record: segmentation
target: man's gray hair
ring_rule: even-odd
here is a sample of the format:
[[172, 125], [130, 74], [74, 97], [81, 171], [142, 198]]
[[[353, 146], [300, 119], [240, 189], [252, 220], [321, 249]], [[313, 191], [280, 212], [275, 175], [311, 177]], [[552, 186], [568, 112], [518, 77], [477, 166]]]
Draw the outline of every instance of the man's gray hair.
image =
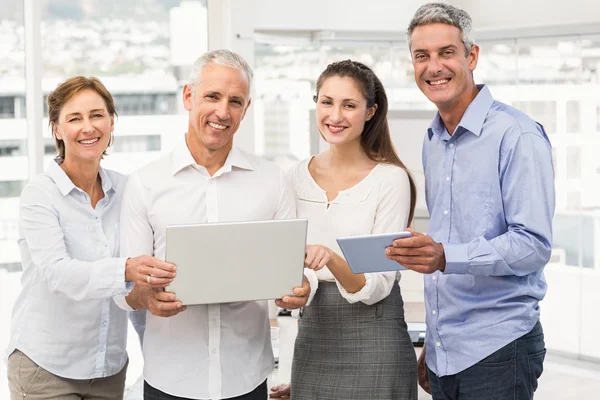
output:
[[461, 33], [461, 39], [465, 47], [466, 53], [469, 54], [474, 43], [472, 31], [472, 20], [469, 14], [465, 11], [449, 4], [443, 3], [428, 3], [420, 7], [415, 13], [409, 25], [407, 32], [407, 38], [410, 50], [411, 46], [411, 36], [414, 29], [419, 26], [437, 23], [441, 23], [451, 25], [457, 27]]
[[243, 72], [247, 76], [249, 92], [251, 87], [253, 76], [253, 71], [246, 61], [238, 54], [226, 49], [219, 49], [211, 51], [205, 53], [194, 62], [189, 83], [193, 93], [195, 93], [195, 89], [200, 80], [203, 69], [206, 65], [211, 64], [226, 66]]

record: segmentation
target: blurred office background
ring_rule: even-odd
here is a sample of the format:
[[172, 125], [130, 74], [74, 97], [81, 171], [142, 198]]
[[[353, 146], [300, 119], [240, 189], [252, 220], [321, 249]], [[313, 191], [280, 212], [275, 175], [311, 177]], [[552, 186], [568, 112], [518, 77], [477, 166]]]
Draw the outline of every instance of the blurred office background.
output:
[[[390, 100], [390, 123], [397, 150], [417, 178], [420, 193], [415, 228], [425, 230], [427, 225], [420, 147], [434, 109], [415, 84], [404, 32], [413, 13], [424, 1], [371, 0], [283, 1], [277, 0], [0, 0], [0, 350], [7, 346], [11, 309], [18, 292], [21, 267], [17, 242], [18, 198], [28, 178], [42, 171], [56, 152], [48, 128], [45, 97], [59, 82], [72, 75], [98, 75], [114, 95], [119, 115], [115, 130], [115, 143], [102, 165], [127, 173], [169, 151], [186, 128], [187, 116], [181, 104], [181, 93], [194, 59], [206, 50], [225, 47], [242, 54], [256, 70], [252, 105], [236, 137], [236, 145], [275, 161], [284, 168], [324, 148], [315, 126], [313, 96], [318, 75], [330, 61], [356, 59], [372, 67], [383, 81]], [[545, 126], [553, 145], [557, 199], [552, 260], [545, 270], [550, 291], [541, 306], [549, 357], [537, 399], [595, 399], [600, 386], [600, 324], [597, 309], [600, 305], [600, 184], [600, 30], [600, 3], [577, 0], [535, 0], [525, 1], [459, 0], [448, 2], [465, 9], [473, 16], [476, 42], [481, 46], [480, 62], [475, 72], [476, 82], [489, 84], [495, 98], [524, 110]], [[423, 322], [422, 281], [419, 276], [406, 274], [401, 286], [414, 323]], [[131, 334], [129, 346], [131, 360], [128, 386], [140, 376], [142, 362], [137, 339]], [[8, 398], [4, 363], [0, 363], [0, 399]], [[287, 380], [284, 359], [278, 380]], [[293, 341], [293, 329], [284, 328], [289, 333], [285, 343]]]

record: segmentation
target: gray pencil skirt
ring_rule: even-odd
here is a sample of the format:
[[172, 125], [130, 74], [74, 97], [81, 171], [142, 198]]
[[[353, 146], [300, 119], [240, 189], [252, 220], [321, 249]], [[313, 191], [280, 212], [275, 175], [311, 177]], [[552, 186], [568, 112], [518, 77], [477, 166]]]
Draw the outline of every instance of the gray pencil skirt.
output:
[[403, 302], [398, 285], [395, 284], [390, 296], [371, 306], [360, 303], [350, 304], [341, 296], [335, 283], [319, 282], [319, 287], [311, 304], [304, 309], [294, 349], [291, 385], [291, 400], [313, 400], [317, 399], [338, 400], [417, 400], [417, 368], [415, 352], [404, 321]]

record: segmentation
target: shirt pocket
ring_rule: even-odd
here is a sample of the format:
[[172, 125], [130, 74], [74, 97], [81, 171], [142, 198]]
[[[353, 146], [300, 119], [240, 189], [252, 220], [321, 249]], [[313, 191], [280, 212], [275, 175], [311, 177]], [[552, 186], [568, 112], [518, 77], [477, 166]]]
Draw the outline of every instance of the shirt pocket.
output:
[[98, 244], [98, 240], [96, 231], [96, 227], [92, 224], [73, 222], [68, 222], [63, 224], [63, 231], [66, 249], [70, 257], [84, 261], [92, 261], [96, 259], [96, 248]]
[[458, 200], [453, 203], [460, 219], [460, 225], [456, 227], [460, 234], [462, 242], [468, 242], [480, 236], [484, 235], [490, 225], [491, 219], [491, 207], [492, 203], [491, 192], [491, 185], [487, 183], [474, 182], [470, 182], [459, 185], [457, 194]]

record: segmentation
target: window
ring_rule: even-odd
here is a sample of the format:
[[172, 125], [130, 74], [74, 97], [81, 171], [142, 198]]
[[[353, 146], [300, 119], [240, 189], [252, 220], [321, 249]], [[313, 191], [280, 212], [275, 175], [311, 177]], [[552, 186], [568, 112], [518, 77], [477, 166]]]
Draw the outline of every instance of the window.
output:
[[0, 96], [0, 118], [15, 118], [15, 97], [5, 96]]
[[[582, 208], [600, 208], [600, 199], [594, 191], [584, 189], [600, 187], [600, 174], [587, 173], [598, 168], [596, 151], [600, 142], [569, 134], [581, 134], [590, 129], [600, 131], [600, 75], [598, 68], [598, 53], [600, 49], [600, 35], [572, 36], [543, 37], [532, 39], [512, 38], [480, 41], [481, 55], [475, 74], [475, 82], [490, 84], [493, 96], [500, 101], [516, 107], [543, 125], [553, 146], [552, 153], [556, 180], [557, 216], [576, 210], [581, 213]], [[260, 37], [261, 42], [256, 44], [256, 87], [262, 106], [255, 107], [256, 133], [259, 153], [266, 155], [283, 153], [287, 150], [299, 158], [307, 157], [306, 151], [312, 148], [304, 143], [310, 141], [305, 132], [311, 129], [307, 115], [315, 107], [309, 101], [292, 104], [296, 97], [302, 100], [314, 94], [316, 78], [328, 63], [345, 59], [358, 60], [373, 68], [383, 82], [390, 101], [390, 110], [430, 110], [434, 109], [415, 86], [409, 51], [400, 39], [390, 40], [383, 32], [379, 40], [373, 35], [369, 36], [371, 42], [360, 42], [361, 34], [349, 32], [328, 35], [317, 32], [308, 37], [299, 35], [295, 40], [275, 35]], [[558, 250], [570, 245], [561, 234], [555, 238], [555, 246]], [[284, 117], [295, 110], [298, 119]], [[302, 127], [298, 134], [294, 130], [298, 125]], [[569, 258], [574, 265], [584, 265]], [[349, 38], [335, 41], [334, 37]], [[566, 223], [558, 218], [558, 225]], [[595, 260], [596, 265], [600, 266], [600, 260]]]
[[26, 156], [24, 149], [26, 145], [26, 140], [12, 139], [7, 140], [0, 140], [0, 157], [17, 156]]
[[257, 138], [257, 153], [271, 158], [288, 153], [290, 159], [301, 159], [310, 156], [310, 112], [316, 108], [312, 98], [316, 90], [316, 80], [325, 67], [332, 62], [347, 59], [359, 61], [372, 68], [384, 84], [389, 102], [389, 109], [398, 110], [431, 110], [433, 107], [416, 87], [414, 81], [411, 58], [406, 44], [398, 42], [365, 43], [354, 39], [348, 42], [325, 41], [319, 42], [305, 41], [305, 45], [298, 45], [296, 41], [274, 35], [266, 36], [259, 37], [260, 42], [255, 44], [255, 76], [257, 100], [253, 105], [255, 114], [255, 134]]
[[114, 99], [117, 110], [120, 116], [133, 115], [148, 115], [173, 114], [176, 110], [176, 95], [174, 89], [173, 93], [165, 94], [120, 94], [114, 95]]
[[581, 161], [582, 163], [581, 154], [581, 149], [578, 147], [567, 147], [567, 177], [570, 179], [582, 179]]
[[[567, 207], [570, 209], [581, 209], [582, 204], [581, 197], [581, 192], [577, 191], [569, 191], [571, 192], [567, 192]], [[574, 264], [577, 265], [582, 265], [580, 264]]]
[[557, 106], [556, 101], [518, 101], [517, 108], [526, 113], [543, 126], [547, 134], [556, 134], [557, 124], [556, 122], [557, 118]]
[[567, 133], [581, 133], [581, 117], [580, 102], [575, 100], [571, 100], [566, 102], [567, 111], [566, 109], [567, 127]]
[[[25, 139], [13, 139], [9, 140], [0, 140], [0, 157], [5, 156], [27, 156], [26, 147], [27, 144]], [[44, 155], [56, 156], [57, 152], [55, 144], [54, 139], [46, 138], [44, 141]]]
[[253, 104], [255, 116], [255, 135], [257, 139], [257, 153], [268, 158], [282, 156], [291, 159], [300, 159], [309, 156], [309, 110], [315, 108], [312, 99], [315, 89], [315, 80], [319, 73], [318, 68], [322, 56], [316, 47], [312, 46], [282, 45], [276, 45], [265, 43], [257, 43], [255, 47], [256, 51], [255, 64], [255, 96], [256, 100]]
[[[517, 82], [517, 40], [507, 40], [505, 41], [486, 41], [482, 43], [482, 53], [479, 58], [477, 67], [474, 72], [476, 82], [486, 83], [493, 87], [494, 94], [499, 90], [503, 92], [508, 89], [513, 89]], [[506, 93], [500, 93], [503, 102], [511, 101], [515, 99], [515, 95], [513, 92], [509, 97]]]
[[284, 133], [290, 132], [290, 122], [291, 101], [282, 99], [279, 95], [274, 98], [268, 99], [263, 98], [264, 104], [264, 108], [269, 111], [265, 115], [264, 127], [265, 147], [268, 151], [269, 155], [285, 155], [290, 153], [290, 137]]
[[115, 152], [131, 152], [138, 153], [140, 152], [161, 151], [161, 135], [152, 135], [150, 136], [119, 136], [114, 142], [112, 148], [108, 151]]
[[[18, 233], [16, 219], [18, 212], [18, 198], [27, 180], [27, 161], [26, 122], [17, 118], [23, 118], [24, 108], [24, 103], [21, 98], [24, 85], [25, 48], [23, 18], [23, 2], [9, 2], [4, 4], [0, 18], [0, 204], [0, 281], [4, 281], [3, 271], [14, 271], [16, 262], [20, 268], [18, 256], [18, 246], [16, 241]], [[7, 337], [5, 333], [9, 326], [10, 314], [4, 314], [11, 311], [3, 304], [0, 308], [0, 337]], [[9, 397], [5, 392], [5, 376], [0, 376], [0, 398]], [[7, 300], [12, 300], [12, 296], [8, 297], [4, 294], [0, 302]], [[0, 282], [3, 291], [7, 287]]]
[[14, 198], [20, 196], [21, 193], [25, 185], [26, 181], [0, 181], [0, 198]]
[[47, 155], [51, 155], [56, 156], [57, 154], [57, 149], [55, 144], [53, 143], [55, 142], [49, 143], [46, 141], [44, 145], [44, 154]]

